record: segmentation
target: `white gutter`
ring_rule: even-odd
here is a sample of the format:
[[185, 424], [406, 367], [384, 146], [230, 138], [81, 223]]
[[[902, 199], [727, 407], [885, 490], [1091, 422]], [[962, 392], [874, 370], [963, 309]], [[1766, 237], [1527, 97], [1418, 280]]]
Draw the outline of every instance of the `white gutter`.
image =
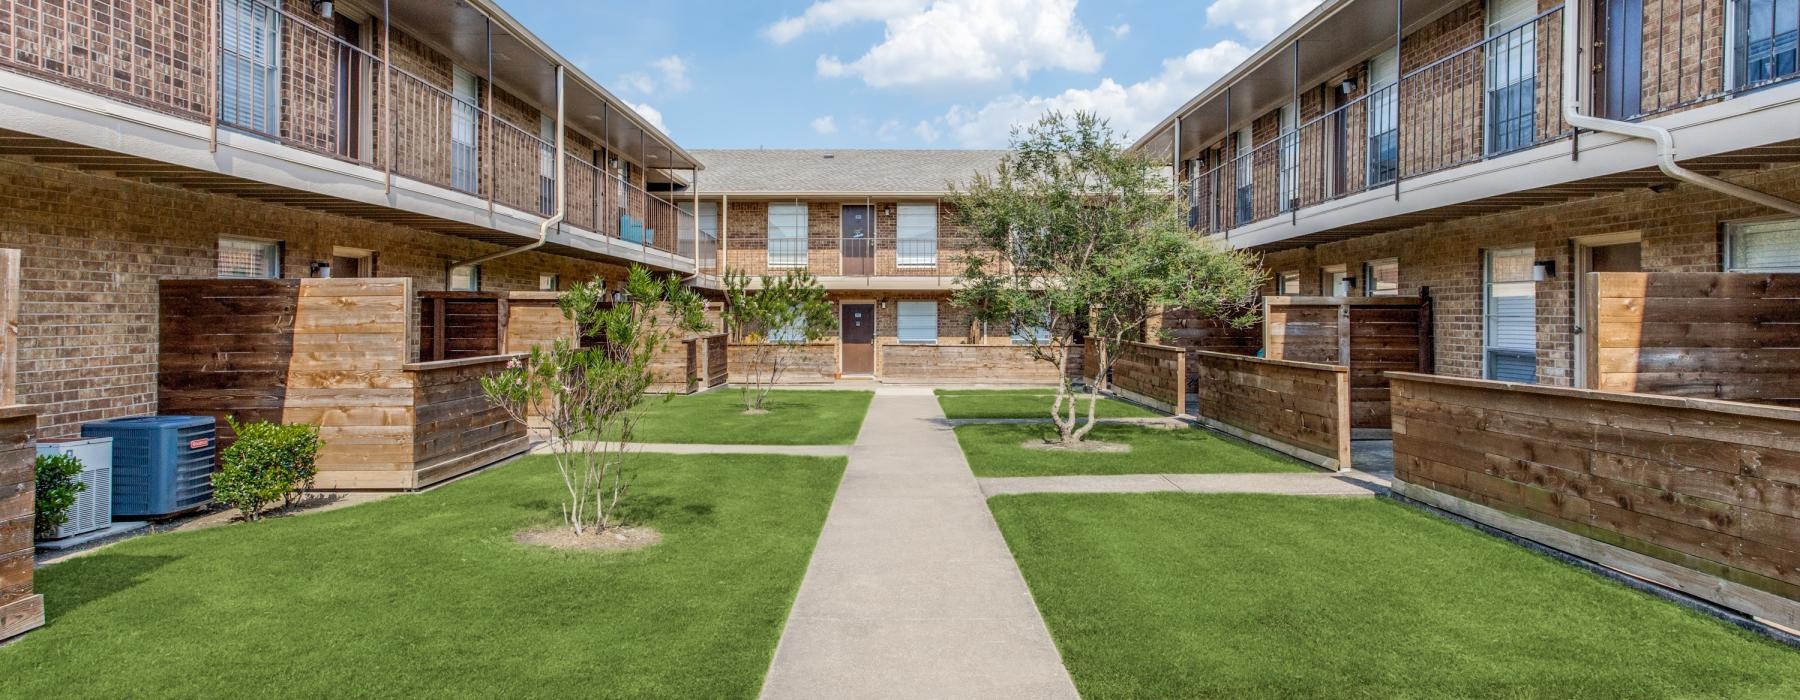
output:
[[1677, 162], [1679, 155], [1673, 136], [1667, 129], [1643, 123], [1628, 122], [1589, 116], [1581, 113], [1577, 90], [1580, 78], [1579, 65], [1580, 10], [1584, 2], [1569, 2], [1564, 5], [1562, 75], [1562, 94], [1564, 118], [1574, 127], [1644, 139], [1654, 142], [1657, 148], [1657, 165], [1662, 172], [1672, 178], [1795, 215], [1800, 215], [1800, 203], [1739, 185], [1687, 169]]
[[458, 267], [477, 265], [514, 254], [530, 251], [545, 245], [550, 230], [562, 223], [566, 216], [566, 165], [565, 144], [566, 136], [564, 86], [564, 68], [559, 63], [556, 67], [556, 131], [554, 147], [555, 197], [555, 213], [539, 224], [538, 239], [534, 242], [467, 261], [451, 264], [448, 269], [452, 270]]

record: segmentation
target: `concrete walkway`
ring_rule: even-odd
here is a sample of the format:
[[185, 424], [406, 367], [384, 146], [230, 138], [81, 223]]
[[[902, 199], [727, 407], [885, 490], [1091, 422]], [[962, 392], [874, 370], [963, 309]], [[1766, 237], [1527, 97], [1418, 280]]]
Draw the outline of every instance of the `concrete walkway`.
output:
[[1388, 480], [1378, 475], [1354, 471], [1336, 473], [1168, 474], [981, 478], [977, 481], [985, 495], [1032, 493], [1136, 493], [1159, 492], [1211, 493], [1253, 493], [1287, 495], [1369, 497], [1387, 491]]
[[761, 694], [766, 698], [940, 698], [1077, 697], [1075, 688], [930, 388], [878, 387], [777, 649]]

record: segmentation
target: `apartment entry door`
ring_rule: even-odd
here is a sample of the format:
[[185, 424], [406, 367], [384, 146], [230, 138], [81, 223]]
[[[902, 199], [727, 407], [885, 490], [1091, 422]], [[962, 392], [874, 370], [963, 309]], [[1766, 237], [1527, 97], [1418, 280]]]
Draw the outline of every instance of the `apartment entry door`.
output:
[[1595, 0], [1600, 11], [1595, 16], [1594, 36], [1598, 46], [1595, 52], [1594, 81], [1600, 116], [1613, 119], [1628, 119], [1638, 116], [1642, 111], [1643, 47], [1644, 21], [1643, 0]]
[[843, 274], [865, 276], [872, 275], [874, 271], [874, 242], [872, 218], [872, 207], [868, 205], [844, 205], [842, 209], [841, 237]]
[[340, 11], [333, 15], [334, 35], [338, 42], [335, 47], [333, 120], [335, 135], [335, 149], [338, 156], [349, 159], [360, 159], [362, 152], [364, 98], [364, 80], [361, 56], [363, 26]]
[[841, 333], [842, 375], [872, 375], [874, 369], [875, 305], [866, 303], [854, 304], [842, 304], [841, 309]]
[[1575, 314], [1574, 339], [1575, 386], [1592, 388], [1597, 384], [1598, 344], [1601, 340], [1587, 330], [1597, 311], [1592, 306], [1587, 294], [1589, 283], [1587, 272], [1642, 272], [1640, 235], [1635, 232], [1589, 237], [1574, 241], [1574, 310]]

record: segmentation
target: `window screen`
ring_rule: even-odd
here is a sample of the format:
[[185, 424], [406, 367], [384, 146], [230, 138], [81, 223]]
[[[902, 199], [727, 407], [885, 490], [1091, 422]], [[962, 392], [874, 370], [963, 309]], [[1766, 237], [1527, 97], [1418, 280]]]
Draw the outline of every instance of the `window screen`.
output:
[[1486, 286], [1484, 295], [1486, 375], [1489, 379], [1526, 383], [1535, 382], [1536, 338], [1535, 332], [1536, 314], [1535, 284], [1532, 273], [1533, 248], [1521, 247], [1488, 251], [1485, 270]]
[[770, 204], [768, 210], [768, 264], [773, 267], [804, 267], [807, 263], [807, 210], [804, 204], [791, 203], [787, 204]]
[[454, 291], [480, 291], [480, 267], [466, 265], [453, 268], [450, 273], [449, 290]]
[[280, 277], [280, 244], [276, 242], [234, 238], [220, 238], [218, 245], [218, 260], [217, 273], [219, 278], [236, 279], [272, 279]]
[[897, 263], [904, 267], [931, 267], [937, 264], [937, 233], [938, 212], [936, 204], [900, 204], [898, 208], [897, 237]]
[[1735, 272], [1800, 272], [1800, 219], [1734, 224], [1728, 228], [1728, 270]]
[[897, 336], [901, 343], [935, 343], [937, 339], [937, 303], [933, 301], [899, 301], [898, 305]]

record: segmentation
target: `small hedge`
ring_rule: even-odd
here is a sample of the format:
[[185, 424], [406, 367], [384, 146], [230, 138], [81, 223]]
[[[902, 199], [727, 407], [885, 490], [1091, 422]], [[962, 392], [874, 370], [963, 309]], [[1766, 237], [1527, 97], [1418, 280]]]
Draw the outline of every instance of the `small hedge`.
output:
[[36, 487], [34, 528], [38, 537], [47, 538], [53, 535], [56, 529], [67, 522], [69, 509], [75, 504], [78, 494], [86, 490], [86, 484], [77, 479], [85, 466], [80, 459], [71, 454], [59, 453], [37, 455], [35, 465]]
[[238, 509], [246, 520], [258, 520], [265, 505], [278, 501], [289, 506], [312, 486], [317, 472], [316, 459], [321, 443], [317, 426], [300, 424], [286, 425], [267, 422], [239, 423], [228, 417], [228, 423], [237, 436], [235, 441], [221, 452], [221, 467], [212, 477], [215, 500]]

